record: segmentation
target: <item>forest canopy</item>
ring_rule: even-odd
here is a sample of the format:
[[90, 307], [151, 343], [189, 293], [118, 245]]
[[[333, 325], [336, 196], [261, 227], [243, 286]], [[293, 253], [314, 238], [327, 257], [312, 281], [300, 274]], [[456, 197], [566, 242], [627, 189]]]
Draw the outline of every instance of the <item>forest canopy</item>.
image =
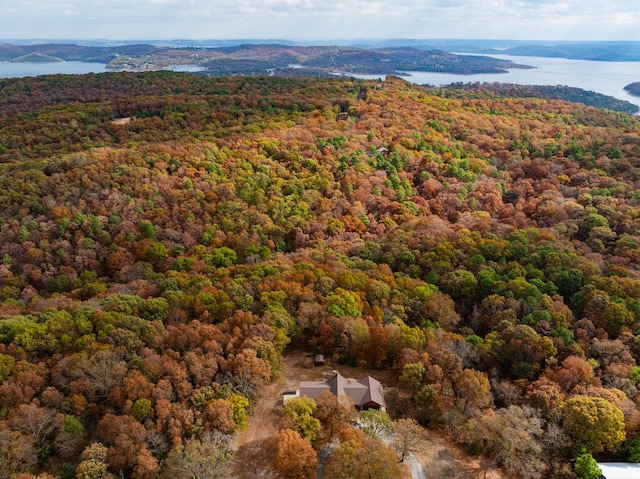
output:
[[[0, 81], [0, 404], [1, 478], [17, 472], [64, 474], [68, 477], [192, 477], [197, 465], [211, 477], [223, 477], [233, 458], [229, 440], [251, 420], [251, 409], [262, 387], [278, 376], [288, 347], [315, 351], [344, 364], [394, 371], [407, 395], [398, 412], [432, 428], [445, 428], [459, 444], [516, 478], [571, 477], [574, 458], [606, 452], [631, 461], [640, 459], [640, 184], [640, 122], [634, 116], [559, 100], [486, 95], [416, 86], [394, 77], [378, 82], [350, 79], [208, 78], [170, 72], [38, 77]], [[341, 461], [368, 454], [395, 466], [393, 448], [352, 432], [350, 415], [326, 398], [294, 414], [278, 436], [276, 466], [286, 473], [297, 469], [285, 460], [291, 447], [304, 451], [304, 470], [313, 473], [316, 448], [337, 437], [343, 444], [328, 469], [341, 478]], [[583, 417], [596, 418], [587, 429]]]

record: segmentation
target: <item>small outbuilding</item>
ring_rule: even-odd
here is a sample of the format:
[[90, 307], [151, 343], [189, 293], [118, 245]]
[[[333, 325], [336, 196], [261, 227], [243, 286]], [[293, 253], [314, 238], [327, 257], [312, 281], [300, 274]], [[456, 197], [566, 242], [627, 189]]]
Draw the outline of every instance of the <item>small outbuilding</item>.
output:
[[323, 354], [316, 354], [315, 357], [314, 362], [315, 366], [321, 366], [325, 365], [325, 358]]

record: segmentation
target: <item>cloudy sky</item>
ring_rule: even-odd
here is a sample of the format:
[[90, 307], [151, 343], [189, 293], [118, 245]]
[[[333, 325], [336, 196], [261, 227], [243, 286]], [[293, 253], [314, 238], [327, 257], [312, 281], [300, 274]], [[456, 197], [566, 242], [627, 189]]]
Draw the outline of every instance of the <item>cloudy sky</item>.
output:
[[385, 38], [405, 38], [422, 39], [445, 38], [554, 40], [640, 40], [640, 2], [633, 0], [0, 0], [0, 38], [100, 39], [232, 39], [236, 38], [310, 40], [316, 39]]

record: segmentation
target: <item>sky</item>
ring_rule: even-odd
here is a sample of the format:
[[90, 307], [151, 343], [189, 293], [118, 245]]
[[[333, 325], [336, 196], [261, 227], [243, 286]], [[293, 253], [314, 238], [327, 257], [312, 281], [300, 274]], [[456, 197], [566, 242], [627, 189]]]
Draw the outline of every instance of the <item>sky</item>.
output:
[[0, 0], [0, 38], [13, 39], [276, 39], [302, 40], [325, 39], [434, 39], [439, 38], [583, 41], [589, 40], [640, 41], [640, 2], [633, 0]]

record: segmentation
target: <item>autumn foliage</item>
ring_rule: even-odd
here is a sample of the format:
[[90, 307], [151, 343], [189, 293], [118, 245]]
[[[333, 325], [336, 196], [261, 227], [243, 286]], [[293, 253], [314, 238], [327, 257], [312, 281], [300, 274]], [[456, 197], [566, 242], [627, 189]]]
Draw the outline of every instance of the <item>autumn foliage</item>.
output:
[[[73, 471], [79, 477], [193, 477], [195, 464], [212, 477], [223, 477], [232, 455], [229, 440], [251, 420], [251, 406], [262, 386], [278, 376], [287, 346], [304, 348], [349, 365], [394, 370], [404, 391], [398, 409], [432, 428], [446, 427], [458, 442], [516, 478], [563, 477], [582, 447], [595, 454], [605, 449], [636, 458], [640, 428], [640, 203], [640, 124], [635, 117], [561, 101], [474, 95], [416, 86], [390, 76], [379, 90], [374, 82], [350, 79], [209, 78], [166, 72], [0, 80], [0, 469], [4, 473]], [[299, 468], [312, 475], [314, 448], [336, 441], [341, 445], [327, 467], [333, 477], [344, 477], [339, 462], [374, 456], [386, 471], [398, 452], [353, 432], [354, 409], [325, 396], [314, 405], [291, 411], [277, 442], [279, 448], [306, 451]], [[599, 440], [583, 428], [582, 414], [595, 414]], [[283, 454], [273, 465], [286, 477], [295, 477]]]

